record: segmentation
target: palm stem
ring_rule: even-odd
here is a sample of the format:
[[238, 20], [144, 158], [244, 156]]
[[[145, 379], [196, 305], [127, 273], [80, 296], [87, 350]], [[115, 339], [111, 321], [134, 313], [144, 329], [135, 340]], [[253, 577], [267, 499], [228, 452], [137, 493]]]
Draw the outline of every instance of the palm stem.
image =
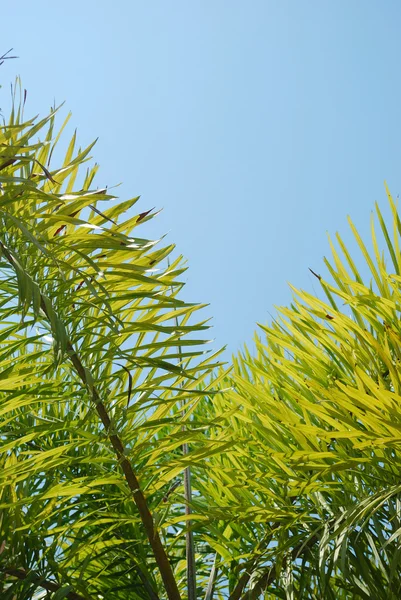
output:
[[[196, 567], [194, 541], [193, 533], [191, 529], [192, 522], [188, 519], [186, 522], [186, 566], [187, 586], [188, 600], [196, 600], [196, 594], [197, 590], [196, 585]], [[190, 466], [187, 466], [184, 471], [184, 491], [185, 513], [188, 518], [191, 514], [192, 493], [191, 480], [191, 471]], [[184, 442], [182, 448], [183, 456], [187, 456], [189, 453], [189, 448], [188, 443]], [[182, 360], [182, 347], [180, 343], [178, 345], [178, 353], [180, 357], [180, 363]], [[186, 413], [183, 401], [182, 408], [182, 417], [184, 418]], [[175, 320], [177, 330], [179, 327], [178, 319], [176, 315]], [[185, 425], [183, 425], [181, 430], [185, 431], [186, 429]]]
[[[188, 600], [196, 600], [196, 576], [195, 553], [193, 533], [191, 529], [191, 522], [189, 519], [186, 523], [186, 551], [187, 565], [186, 563], [187, 577]], [[191, 470], [189, 466], [187, 466], [184, 471], [184, 487], [185, 509], [185, 513], [187, 516], [191, 515], [191, 503], [192, 499], [191, 478]], [[183, 443], [183, 452], [184, 456], [188, 454], [189, 451], [187, 443]]]

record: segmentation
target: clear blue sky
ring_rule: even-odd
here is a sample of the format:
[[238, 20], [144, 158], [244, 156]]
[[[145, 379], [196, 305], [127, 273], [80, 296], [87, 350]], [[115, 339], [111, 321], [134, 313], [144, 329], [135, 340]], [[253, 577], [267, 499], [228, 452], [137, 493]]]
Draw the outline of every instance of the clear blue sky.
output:
[[322, 257], [329, 252], [326, 233], [338, 230], [349, 240], [346, 216], [349, 212], [365, 235], [374, 201], [386, 202], [383, 184], [385, 178], [395, 197], [401, 190], [401, 3], [397, 0], [247, 0], [154, 0], [150, 2], [135, 0], [72, 0], [68, 2], [42, 1], [2, 4], [1, 52], [13, 47], [20, 58], [1, 67], [0, 107], [5, 107], [9, 84], [18, 73], [28, 91], [28, 114], [45, 113], [56, 98], [74, 112], [70, 133], [76, 125], [82, 146], [100, 136], [93, 155], [101, 165], [98, 186], [124, 183], [118, 190], [123, 198], [141, 194], [141, 211], [156, 206], [165, 210], [146, 227], [149, 238], [168, 232], [168, 237], [189, 260], [185, 298], [210, 303], [205, 313], [213, 317], [215, 345], [227, 344], [232, 352], [252, 338], [256, 322], [268, 322], [275, 305], [287, 304], [291, 297], [287, 282], [310, 291], [317, 286], [307, 267], [322, 272]]

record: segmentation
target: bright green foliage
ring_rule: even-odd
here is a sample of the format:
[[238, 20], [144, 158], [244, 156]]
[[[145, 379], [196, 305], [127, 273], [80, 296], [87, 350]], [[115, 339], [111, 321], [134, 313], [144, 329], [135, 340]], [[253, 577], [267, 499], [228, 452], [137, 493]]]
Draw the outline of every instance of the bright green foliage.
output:
[[[77, 150], [75, 133], [60, 166], [53, 165], [52, 155], [66, 121], [55, 135], [55, 109], [44, 120], [24, 119], [22, 103], [13, 109], [9, 122], [0, 129], [0, 379], [1, 468], [0, 474], [1, 544], [0, 582], [2, 598], [32, 598], [41, 578], [62, 585], [53, 598], [71, 597], [72, 592], [86, 598], [146, 598], [163, 588], [159, 574], [160, 564], [148, 544], [161, 534], [167, 547], [173, 534], [174, 547], [169, 554], [173, 570], [185, 556], [182, 535], [185, 519], [174, 531], [165, 529], [165, 520], [175, 514], [183, 516], [183, 442], [191, 442], [194, 451], [213, 450], [217, 443], [207, 441], [201, 431], [191, 429], [191, 414], [205, 392], [200, 386], [216, 364], [215, 359], [202, 356], [203, 335], [208, 324], [194, 320], [200, 305], [189, 304], [180, 299], [182, 260], [166, 261], [173, 248], [138, 236], [138, 228], [152, 216], [147, 211], [135, 214], [136, 198], [99, 210], [96, 205], [114, 200], [108, 191], [93, 187], [97, 166], [89, 168], [78, 187], [79, 169], [88, 159], [92, 146]], [[128, 469], [132, 468], [148, 505], [138, 511], [137, 486]], [[166, 503], [162, 501], [174, 481], [180, 484]], [[179, 500], [179, 508], [172, 507], [172, 498]], [[153, 531], [147, 537], [143, 525]]]
[[[326, 261], [332, 283], [316, 275], [327, 298], [326, 302], [307, 293], [294, 290], [294, 302], [290, 308], [280, 308], [277, 320], [269, 327], [261, 326], [265, 337], [256, 337], [256, 353], [243, 352], [235, 361], [233, 373], [223, 384], [232, 388], [213, 403], [218, 415], [228, 414], [226, 429], [234, 439], [231, 453], [214, 459], [214, 482], [205, 484], [204, 494], [213, 497], [217, 507], [223, 498], [235, 517], [230, 525], [223, 524], [220, 532], [225, 538], [224, 548], [215, 546], [220, 555], [222, 576], [230, 582], [231, 598], [326, 598], [398, 599], [401, 595], [401, 454], [401, 332], [400, 249], [401, 224], [394, 202], [388, 192], [393, 219], [391, 236], [376, 206], [379, 228], [387, 245], [387, 264], [378, 247], [374, 219], [372, 223], [373, 257], [369, 254], [350, 220], [351, 226], [373, 279], [364, 283], [342, 241], [337, 237], [345, 259], [340, 258], [333, 246], [333, 261]], [[244, 577], [244, 591], [237, 595], [240, 574]]]
[[15, 103], [9, 122], [0, 128], [0, 534], [0, 593], [5, 600], [159, 599], [252, 600], [261, 599], [398, 599], [401, 595], [401, 461], [399, 449], [401, 441], [401, 223], [396, 206], [388, 193], [393, 222], [386, 224], [378, 207], [372, 225], [372, 253], [368, 252], [352, 223], [351, 227], [363, 255], [369, 281], [362, 277], [339, 235], [340, 255], [332, 245], [333, 260], [327, 261], [328, 279], [319, 277], [322, 297], [295, 290], [292, 307], [279, 309], [279, 317], [256, 338], [255, 352], [243, 351], [225, 371], [213, 355], [205, 358], [203, 340], [206, 321], [196, 319], [201, 306], [181, 300], [183, 260], [169, 262], [173, 248], [139, 237], [137, 228], [153, 216], [150, 211], [136, 212], [136, 198], [117, 204], [109, 193], [94, 186], [96, 165], [81, 173], [92, 147], [77, 150], [75, 133], [60, 164], [57, 145], [67, 120], [56, 133], [56, 109], [41, 121], [24, 119], [23, 103]]

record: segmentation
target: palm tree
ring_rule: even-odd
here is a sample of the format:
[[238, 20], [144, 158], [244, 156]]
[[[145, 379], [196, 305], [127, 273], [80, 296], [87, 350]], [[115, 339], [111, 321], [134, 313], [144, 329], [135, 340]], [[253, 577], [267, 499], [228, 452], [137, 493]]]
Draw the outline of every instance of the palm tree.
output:
[[[133, 212], [138, 197], [116, 204], [108, 190], [93, 186], [97, 165], [89, 167], [83, 176], [80, 169], [87, 162], [93, 145], [76, 151], [76, 133], [72, 137], [60, 166], [54, 166], [55, 150], [69, 116], [55, 134], [56, 107], [42, 121], [24, 118], [25, 93], [18, 104], [14, 95], [14, 104], [9, 121], [0, 128], [0, 343], [1, 485], [0, 584], [3, 598], [31, 598], [44, 591], [56, 598], [123, 598], [157, 598], [159, 593], [178, 600], [185, 585], [177, 577], [181, 560], [185, 560], [185, 533], [191, 541], [191, 533], [185, 522], [185, 495], [183, 481], [186, 457], [182, 450], [190, 441], [195, 452], [205, 451], [202, 436], [191, 424], [191, 415], [200, 399], [209, 393], [207, 380], [216, 363], [215, 356], [204, 355], [203, 335], [208, 326], [205, 320], [195, 320], [201, 305], [182, 301], [180, 277], [185, 269], [181, 257], [166, 263], [174, 248], [142, 238], [136, 229], [153, 216], [151, 211]], [[166, 527], [165, 521], [180, 514], [178, 525]]]
[[292, 306], [279, 309], [278, 316], [270, 326], [261, 325], [252, 353], [246, 349], [234, 360], [233, 370], [221, 384], [230, 390], [219, 396], [209, 408], [214, 419], [224, 419], [225, 430], [232, 436], [231, 452], [214, 458], [202, 487], [204, 496], [213, 499], [216, 509], [223, 504], [231, 509], [231, 520], [221, 519], [219, 531], [215, 536], [221, 585], [228, 581], [229, 600], [258, 598], [353, 599], [395, 599], [401, 596], [401, 453], [401, 337], [400, 246], [401, 222], [395, 203], [386, 187], [392, 216], [391, 235], [378, 205], [372, 223], [372, 253], [368, 251], [351, 220], [350, 225], [365, 262], [368, 279], [365, 283], [339, 234], [337, 240], [344, 259], [331, 243], [333, 261], [324, 260], [329, 274], [325, 279], [313, 271], [321, 286], [322, 297], [295, 290]]

